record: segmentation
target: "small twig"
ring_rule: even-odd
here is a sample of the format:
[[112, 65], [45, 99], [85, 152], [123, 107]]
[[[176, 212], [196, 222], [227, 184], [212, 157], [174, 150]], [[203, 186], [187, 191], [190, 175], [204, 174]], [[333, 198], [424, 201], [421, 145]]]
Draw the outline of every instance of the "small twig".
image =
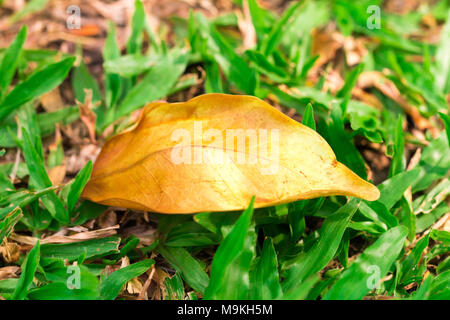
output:
[[146, 292], [147, 292], [149, 286], [151, 282], [156, 269], [155, 268], [154, 266], [153, 266], [151, 271], [141, 290], [138, 296], [137, 300], [143, 300]]

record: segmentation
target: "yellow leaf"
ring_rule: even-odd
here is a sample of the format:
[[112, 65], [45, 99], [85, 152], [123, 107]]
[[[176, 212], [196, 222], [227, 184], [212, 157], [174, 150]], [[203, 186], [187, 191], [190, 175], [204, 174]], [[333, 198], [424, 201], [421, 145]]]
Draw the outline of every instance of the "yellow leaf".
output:
[[288, 117], [260, 99], [249, 96], [237, 96], [221, 94], [206, 94], [182, 103], [155, 102], [145, 107], [137, 124], [106, 142], [94, 166], [91, 178], [83, 193], [83, 197], [92, 201], [108, 205], [164, 213], [191, 213], [209, 211], [224, 211], [241, 210], [247, 207], [253, 195], [256, 196], [255, 207], [264, 207], [304, 199], [333, 195], [353, 196], [369, 200], [376, 200], [379, 196], [378, 189], [358, 176], [345, 166], [337, 161], [332, 149], [318, 133]]

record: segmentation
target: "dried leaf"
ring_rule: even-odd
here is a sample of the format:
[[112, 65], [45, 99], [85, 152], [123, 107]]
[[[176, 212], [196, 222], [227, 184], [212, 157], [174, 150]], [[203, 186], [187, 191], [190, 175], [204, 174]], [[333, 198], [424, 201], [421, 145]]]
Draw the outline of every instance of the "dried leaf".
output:
[[20, 267], [16, 266], [8, 266], [4, 267], [1, 267], [0, 270], [0, 280], [2, 280], [10, 278], [17, 278], [18, 276], [18, 272], [20, 269]]
[[98, 219], [98, 223], [101, 228], [107, 228], [112, 226], [117, 225], [117, 217], [116, 213], [112, 210], [106, 210], [106, 211], [102, 213]]
[[97, 106], [102, 102], [97, 101], [94, 104], [92, 100], [93, 94], [91, 89], [84, 89], [85, 93], [85, 100], [83, 103], [76, 101], [77, 105], [79, 106], [80, 114], [80, 118], [86, 126], [88, 130], [90, 139], [93, 144], [96, 140], [95, 135], [96, 121], [97, 117], [93, 110]]
[[430, 122], [425, 118], [421, 116], [417, 108], [410, 105], [407, 100], [403, 97], [398, 89], [393, 82], [386, 78], [381, 72], [376, 71], [362, 72], [358, 79], [358, 86], [362, 88], [375, 87], [385, 95], [394, 101], [403, 108], [405, 112], [411, 117], [418, 128], [422, 130], [425, 129], [432, 129], [434, 128]]
[[148, 276], [139, 293], [137, 300], [148, 300], [148, 296], [147, 292], [156, 270], [154, 266], [153, 266], [150, 272], [147, 272]]
[[207, 94], [190, 100], [185, 103], [152, 103], [145, 108], [137, 124], [106, 142], [94, 166], [91, 178], [82, 194], [84, 198], [107, 205], [165, 213], [190, 213], [208, 211], [220, 211], [243, 210], [248, 204], [252, 196], [256, 194], [255, 207], [264, 207], [293, 201], [331, 195], [348, 195], [375, 201], [379, 196], [378, 189], [358, 176], [345, 166], [337, 161], [332, 149], [318, 133], [290, 118], [256, 97], [219, 94]]
[[63, 108], [64, 104], [60, 93], [59, 88], [55, 88], [55, 89], [43, 94], [39, 99], [45, 111], [50, 112], [56, 111], [62, 108]]
[[66, 173], [66, 167], [63, 163], [63, 165], [61, 165], [51, 168], [48, 173], [50, 180], [52, 183], [52, 185], [60, 185], [63, 183]]
[[0, 254], [5, 262], [8, 263], [13, 263], [19, 260], [20, 256], [20, 247], [17, 243], [11, 242], [4, 242], [0, 247]]
[[312, 31], [313, 41], [312, 48], [313, 56], [318, 55], [320, 56], [315, 63], [313, 69], [318, 69], [329, 61], [334, 58], [338, 50], [342, 48], [344, 44], [344, 36], [338, 32], [334, 31], [326, 30], [323, 31], [317, 30]]
[[365, 56], [367, 55], [368, 51], [365, 46], [365, 42], [364, 38], [359, 38], [355, 39], [354, 37], [347, 37], [344, 41], [344, 49], [346, 56], [346, 61], [349, 66], [353, 66], [358, 64], [362, 62]]
[[257, 42], [256, 32], [252, 22], [251, 17], [249, 10], [248, 2], [244, 0], [243, 5], [243, 14], [239, 11], [235, 11], [238, 18], [238, 26], [243, 36], [243, 45], [244, 49], [250, 49], [255, 47]]
[[[60, 185], [63, 183], [66, 173], [66, 169], [64, 157], [61, 162], [57, 161], [55, 166], [55, 163], [53, 163], [48, 171], [49, 178], [53, 185]], [[62, 138], [59, 124], [57, 124], [55, 131], [55, 139], [53, 143], [49, 145], [49, 150], [51, 155], [58, 153], [58, 148], [62, 148]]]
[[[116, 229], [119, 229], [119, 225], [111, 227], [90, 231], [73, 234], [68, 236], [56, 234], [40, 240], [40, 244], [61, 243], [67, 243], [80, 242], [93, 239], [105, 238], [117, 234]], [[38, 239], [34, 237], [16, 234], [12, 233], [10, 237], [13, 240], [20, 243], [31, 245], [35, 245]]]

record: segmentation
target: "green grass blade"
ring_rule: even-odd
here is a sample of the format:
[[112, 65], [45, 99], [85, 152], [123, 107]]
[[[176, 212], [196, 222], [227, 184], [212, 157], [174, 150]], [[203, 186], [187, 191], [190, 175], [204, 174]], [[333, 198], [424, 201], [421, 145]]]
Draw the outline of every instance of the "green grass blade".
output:
[[[52, 186], [51, 182], [46, 171], [43, 160], [34, 146], [26, 129], [22, 127], [23, 140], [22, 147], [30, 175], [31, 182], [33, 186], [39, 189], [45, 189]], [[53, 191], [41, 198], [44, 204], [54, 218], [63, 223], [68, 223], [69, 219], [69, 215], [60, 198], [59, 199]]]
[[418, 166], [421, 170], [417, 178], [412, 185], [412, 192], [414, 193], [418, 191], [424, 190], [430, 186], [435, 180], [443, 178], [448, 174], [448, 169], [450, 166], [450, 154], [449, 141], [446, 134], [442, 133], [439, 137], [431, 141], [427, 147], [423, 149], [420, 161]]
[[302, 300], [306, 299], [309, 293], [314, 286], [320, 279], [321, 278], [317, 275], [312, 275], [312, 276], [308, 278], [303, 281], [296, 287], [289, 291], [289, 293], [282, 296], [281, 300]]
[[450, 92], [450, 10], [447, 16], [446, 22], [443, 29], [441, 33], [441, 39], [437, 49], [435, 60], [436, 61], [435, 76], [435, 82], [438, 88], [439, 88], [444, 92]]
[[419, 167], [414, 169], [400, 173], [385, 181], [381, 184], [378, 187], [380, 191], [380, 197], [378, 201], [382, 203], [389, 209], [393, 207], [396, 202], [400, 200], [404, 193], [407, 189], [417, 178], [420, 171]]
[[345, 128], [343, 112], [339, 106], [335, 106], [331, 111], [331, 119], [333, 120], [328, 123], [328, 136], [329, 142], [336, 154], [338, 161], [343, 163], [357, 174], [364, 179], [368, 178], [363, 158], [357, 149]]
[[269, 61], [264, 55], [257, 51], [253, 50], [247, 50], [246, 53], [247, 57], [253, 62], [259, 72], [266, 75], [269, 78], [275, 82], [284, 83], [289, 80], [287, 73], [285, 71]]
[[173, 277], [169, 278], [169, 277], [165, 278], [164, 283], [165, 289], [166, 291], [165, 300], [183, 300], [185, 295], [185, 292], [183, 283], [179, 273], [177, 272]]
[[329, 300], [343, 299], [348, 300], [357, 300], [361, 299], [370, 291], [373, 286], [372, 279], [379, 280], [387, 274], [392, 264], [394, 263], [403, 247], [408, 231], [404, 226], [398, 226], [387, 231], [373, 244], [364, 251], [348, 269], [344, 271], [337, 281], [323, 298]]
[[267, 238], [264, 242], [262, 252], [257, 264], [250, 274], [250, 292], [249, 299], [263, 299], [261, 300], [275, 299], [281, 296], [282, 292], [281, 287], [279, 282], [278, 265], [276, 252], [271, 238]]
[[159, 246], [157, 250], [181, 275], [185, 282], [190, 286], [196, 291], [203, 294], [207, 286], [209, 281], [209, 277], [203, 269], [198, 261], [190, 255], [190, 254], [187, 250], [183, 248], [175, 247]]
[[230, 232], [221, 243], [216, 252], [211, 267], [211, 278], [204, 297], [206, 299], [242, 299], [247, 297], [249, 284], [248, 275], [248, 270], [250, 266], [252, 255], [249, 256], [246, 247], [252, 245], [251, 226], [251, 221], [253, 212], [254, 196], [248, 207], [241, 215]]
[[258, 81], [255, 69], [249, 67], [246, 61], [236, 54], [234, 50], [222, 35], [216, 30], [214, 26], [211, 26], [211, 30], [209, 34], [211, 38], [220, 50], [214, 55], [216, 60], [229, 80], [231, 82], [239, 89], [248, 94], [255, 94]]
[[135, 0], [135, 11], [132, 19], [131, 26], [131, 34], [127, 42], [127, 52], [132, 54], [136, 53], [140, 53], [142, 46], [143, 36], [143, 32], [145, 24], [145, 12], [143, 4], [140, 0]]
[[160, 61], [144, 76], [142, 80], [129, 91], [123, 102], [119, 106], [115, 115], [115, 119], [117, 119], [128, 114], [149, 102], [159, 99], [165, 96], [175, 84], [179, 77], [185, 70], [188, 58], [187, 54], [178, 51], [170, 53]]
[[28, 288], [32, 282], [40, 259], [40, 245], [39, 240], [28, 254], [22, 266], [22, 272], [19, 281], [15, 290], [12, 296], [13, 300], [23, 300], [27, 296]]
[[415, 268], [422, 256], [422, 254], [428, 245], [429, 243], [429, 234], [420, 239], [415, 246], [401, 264], [401, 276], [400, 283], [409, 284], [405, 282], [409, 280], [413, 275], [418, 268]]
[[389, 171], [389, 178], [397, 174], [405, 171], [405, 164], [404, 151], [405, 145], [403, 129], [403, 118], [400, 116], [397, 121], [396, 126], [394, 140], [394, 153]]
[[5, 238], [8, 237], [11, 232], [12, 232], [15, 225], [21, 218], [23, 216], [22, 211], [19, 206], [17, 207], [8, 214], [6, 216], [4, 219], [0, 220], [0, 246]]
[[269, 25], [271, 16], [268, 11], [265, 10], [259, 6], [256, 0], [245, 0], [248, 2], [248, 6], [253, 25], [259, 41], [258, 40], [259, 44], [263, 39], [267, 32], [270, 26]]
[[398, 215], [399, 217], [399, 223], [407, 227], [409, 231], [408, 238], [411, 241], [413, 241], [415, 237], [416, 231], [415, 233], [416, 223], [416, 217], [413, 211], [411, 203], [407, 199], [404, 195], [400, 200], [398, 204], [402, 207]]
[[66, 265], [62, 259], [42, 259], [40, 265], [46, 278], [50, 283], [29, 290], [27, 297], [31, 300], [95, 300], [99, 295], [98, 289], [99, 285], [99, 281], [97, 275], [92, 273], [86, 265], [82, 265], [80, 261], [78, 264]]
[[0, 204], [3, 208], [0, 209], [0, 219], [5, 218], [15, 207], [19, 207], [23, 208], [25, 206], [29, 204], [33, 201], [51, 192], [56, 188], [50, 187], [45, 189], [36, 191], [32, 191], [24, 190], [13, 192], [3, 197], [0, 197]]
[[103, 65], [106, 71], [110, 74], [114, 74], [129, 78], [139, 75], [147, 71], [153, 66], [161, 59], [163, 55], [145, 55], [145, 56], [134, 54], [135, 55], [129, 54], [117, 57], [107, 60], [106, 59]]
[[[65, 124], [69, 124], [73, 122], [79, 118], [79, 107], [66, 107], [53, 112], [40, 113], [36, 115], [38, 126], [42, 137], [45, 137], [49, 135], [54, 133], [55, 129], [55, 125], [58, 123]], [[17, 145], [15, 139], [16, 138], [9, 133], [12, 132], [17, 132], [17, 123], [13, 121], [9, 122], [9, 121], [0, 127], [0, 146], [5, 147], [16, 147]]]
[[14, 23], [27, 16], [35, 12], [41, 11], [45, 6], [48, 0], [31, 0], [27, 2], [26, 2], [25, 6], [21, 9], [13, 14], [10, 19], [10, 21]]
[[379, 201], [365, 201], [364, 199], [361, 203], [359, 210], [364, 216], [370, 219], [383, 228], [385, 231], [390, 228], [398, 225], [398, 219], [393, 215], [391, 213], [384, 204]]
[[316, 130], [316, 126], [314, 118], [314, 113], [313, 108], [311, 103], [309, 103], [306, 107], [305, 112], [303, 115], [302, 123], [310, 128], [314, 130]]
[[0, 110], [2, 117], [5, 116], [14, 109], [51, 90], [61, 83], [65, 79], [73, 64], [75, 57], [70, 56], [56, 63], [46, 63], [20, 83], [8, 94], [0, 106]]
[[84, 168], [78, 173], [75, 179], [71, 185], [70, 188], [67, 201], [67, 205], [69, 213], [72, 212], [84, 188], [90, 177], [92, 170], [93, 165], [91, 161], [88, 161], [88, 162]]
[[91, 277], [87, 279], [91, 280], [88, 282], [85, 274], [81, 274], [82, 283], [80, 289], [69, 289], [66, 283], [62, 282], [53, 282], [43, 286], [36, 289], [30, 290], [28, 296], [30, 300], [96, 300], [98, 297], [98, 282], [97, 277]]
[[431, 289], [432, 284], [434, 279], [432, 275], [430, 274], [422, 283], [420, 286], [414, 293], [410, 298], [412, 300], [427, 300], [429, 296], [429, 293]]
[[27, 79], [19, 84], [8, 94], [0, 105], [0, 121], [3, 119], [20, 106], [33, 99], [51, 90], [60, 84], [66, 77], [73, 65], [75, 58], [73, 57], [69, 57], [59, 62], [49, 65], [43, 69], [33, 74]]
[[154, 260], [148, 259], [130, 265], [114, 272], [101, 282], [99, 288], [100, 296], [99, 294], [99, 299], [104, 300], [112, 300], [116, 298], [120, 292], [123, 286], [129, 281], [139, 276], [144, 273], [154, 264]]
[[[230, 82], [240, 90], [245, 93], [254, 95], [258, 85], [258, 80], [256, 70], [250, 67], [244, 59], [236, 53], [234, 49], [227, 39], [201, 14], [195, 14], [195, 21], [198, 25], [198, 32], [207, 40], [204, 46], [200, 51], [201, 54], [206, 56], [209, 61], [212, 56]], [[191, 18], [191, 24], [194, 24], [193, 18]]]
[[78, 242], [59, 244], [43, 244], [41, 247], [41, 256], [49, 258], [59, 258], [71, 261], [78, 259], [81, 255], [85, 255], [85, 259], [89, 259], [119, 253], [118, 249], [120, 242], [120, 238], [116, 236], [109, 237]]
[[[13, 294], [14, 291], [17, 286], [19, 279], [15, 278], [10, 278], [6, 279], [0, 280], [0, 295], [6, 294], [10, 295]], [[3, 297], [7, 298], [6, 295]]]
[[345, 230], [347, 227], [351, 218], [356, 211], [359, 203], [357, 199], [353, 198], [345, 205], [340, 208], [325, 220], [319, 232], [320, 234], [319, 241], [314, 244], [293, 266], [288, 269], [285, 281], [282, 283], [283, 291], [286, 295], [304, 280], [317, 272], [326, 266], [336, 253]]
[[450, 211], [450, 207], [446, 203], [442, 203], [442, 204], [438, 206], [433, 210], [430, 212], [426, 214], [421, 214], [417, 216], [416, 221], [416, 233], [420, 233], [424, 231], [433, 225], [439, 218], [445, 214]]
[[429, 293], [429, 299], [432, 300], [449, 300], [450, 298], [450, 286], [448, 285], [450, 282], [450, 270], [441, 273], [437, 276], [434, 278], [433, 283]]
[[444, 124], [446, 132], [448, 143], [449, 141], [449, 148], [450, 146], [450, 116], [449, 116], [446, 114], [439, 112], [440, 116]]
[[74, 93], [76, 99], [81, 102], [85, 102], [85, 89], [89, 89], [92, 90], [92, 102], [100, 101], [102, 97], [100, 91], [98, 84], [96, 80], [90, 73], [81, 57], [80, 65], [74, 68], [72, 76], [72, 86]]
[[352, 96], [352, 91], [356, 83], [359, 76], [363, 70], [364, 68], [364, 64], [360, 64], [354, 68], [347, 76], [343, 87], [337, 92], [336, 97], [340, 98], [344, 98], [341, 104], [341, 107], [343, 111], [344, 114], [346, 110], [348, 102]]
[[11, 44], [6, 50], [1, 61], [0, 66], [0, 102], [2, 98], [7, 91], [16, 70], [19, 60], [22, 48], [23, 45], [26, 39], [27, 31], [27, 27], [23, 26]]
[[[107, 108], [113, 108], [115, 105], [119, 96], [121, 88], [121, 80], [119, 75], [105, 72], [105, 103]], [[108, 22], [108, 31], [103, 50], [102, 55], [105, 64], [112, 60], [116, 59], [120, 57], [120, 49], [117, 43], [116, 38], [116, 30], [115, 26], [112, 22]]]
[[205, 92], [208, 93], [224, 93], [223, 85], [221, 77], [219, 68], [216, 62], [213, 62], [205, 64], [205, 71], [206, 75], [205, 84]]
[[284, 13], [282, 17], [273, 25], [270, 32], [267, 36], [262, 43], [261, 47], [262, 51], [266, 57], [271, 55], [273, 51], [281, 41], [283, 35], [283, 31], [286, 26], [289, 26], [289, 22], [303, 2], [304, 1], [298, 1], [287, 9]]

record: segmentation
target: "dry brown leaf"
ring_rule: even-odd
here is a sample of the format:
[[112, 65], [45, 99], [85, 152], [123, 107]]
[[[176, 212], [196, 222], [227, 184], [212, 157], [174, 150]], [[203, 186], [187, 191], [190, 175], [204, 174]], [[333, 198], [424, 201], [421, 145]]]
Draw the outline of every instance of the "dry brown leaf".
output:
[[141, 244], [145, 245], [149, 245], [153, 243], [155, 240], [157, 236], [157, 230], [149, 224], [144, 223], [134, 226], [125, 228], [121, 230], [123, 235], [126, 236], [134, 235], [135, 236], [139, 239]]
[[0, 247], [0, 254], [2, 255], [3, 259], [6, 263], [13, 263], [19, 260], [20, 256], [20, 246], [16, 243], [12, 242], [8, 242], [7, 243], [6, 238], [4, 242]]
[[[57, 243], [68, 243], [79, 242], [94, 239], [102, 238], [114, 235], [117, 233], [115, 229], [119, 229], [120, 225], [116, 225], [111, 227], [90, 231], [77, 233], [68, 236], [64, 235], [56, 234], [40, 240], [40, 244]], [[21, 235], [13, 233], [10, 236], [11, 239], [17, 242], [30, 245], [35, 245], [38, 239], [34, 237]], [[64, 229], [57, 233], [65, 232]]]
[[380, 100], [374, 95], [363, 90], [357, 87], [354, 87], [352, 91], [353, 96], [359, 100], [365, 103], [378, 109], [378, 110], [382, 110], [384, 107]]
[[256, 32], [252, 22], [248, 4], [248, 1], [243, 1], [243, 14], [237, 9], [236, 13], [238, 20], [238, 25], [239, 29], [242, 34], [243, 42], [243, 49], [251, 49], [255, 47], [257, 42]]
[[48, 171], [48, 175], [52, 184], [53, 185], [57, 186], [61, 184], [64, 180], [66, 172], [66, 168], [64, 164], [52, 168]]
[[345, 82], [340, 73], [332, 68], [328, 68], [328, 69], [325, 74], [325, 81], [322, 90], [324, 92], [332, 92], [330, 93], [335, 94], [344, 86]]
[[134, 278], [127, 282], [126, 289], [128, 293], [133, 294], [140, 294], [141, 290], [142, 292], [143, 285], [139, 280], [138, 278]]
[[159, 290], [155, 290], [155, 291], [154, 295], [158, 297], [154, 297], [154, 299], [159, 300], [161, 299], [161, 294], [162, 294], [164, 298], [164, 300], [167, 295], [167, 290], [165, 284], [165, 280], [166, 278], [170, 278], [170, 276], [167, 272], [160, 268], [156, 268], [155, 277], [155, 281], [157, 282], [157, 286]]
[[362, 62], [362, 61], [368, 52], [368, 51], [365, 46], [365, 42], [364, 38], [363, 38], [346, 37], [344, 41], [344, 53], [345, 51], [346, 61], [348, 66], [353, 66]]
[[445, 231], [450, 232], [450, 212], [448, 212], [437, 221], [432, 227], [432, 229]]
[[378, 189], [358, 176], [345, 166], [337, 161], [332, 149], [318, 133], [288, 117], [263, 101], [255, 97], [218, 94], [207, 94], [192, 99], [185, 103], [152, 103], [145, 108], [138, 123], [134, 126], [107, 141], [95, 163], [91, 178], [82, 194], [84, 198], [107, 205], [164, 213], [191, 213], [209, 211], [225, 211], [240, 210], [247, 207], [253, 195], [256, 196], [255, 207], [264, 207], [298, 200], [330, 195], [348, 195], [375, 201], [379, 196]]
[[344, 43], [344, 36], [338, 32], [334, 31], [326, 30], [314, 30], [312, 33], [313, 41], [312, 48], [313, 56], [319, 55], [319, 57], [312, 68], [316, 70], [335, 57], [337, 51], [343, 47]]
[[57, 123], [55, 126], [55, 138], [53, 142], [49, 145], [49, 151], [56, 151], [58, 147], [62, 142], [62, 137], [60, 127], [61, 126]]
[[[81, 146], [80, 150], [73, 150], [76, 151], [69, 155], [66, 161], [66, 165], [67, 173], [72, 174], [77, 174], [86, 164], [89, 160], [94, 161], [101, 149], [95, 144], [88, 144]], [[70, 149], [68, 153], [72, 152]]]
[[111, 227], [112, 226], [117, 225], [117, 216], [115, 212], [112, 210], [110, 209], [105, 211], [99, 216], [98, 221], [100, 227], [103, 228]]
[[139, 293], [137, 300], [148, 300], [148, 296], [147, 292], [152, 280], [156, 270], [154, 266], [153, 265], [150, 272], [147, 272], [148, 276], [146, 280]]
[[415, 152], [413, 156], [411, 158], [408, 164], [407, 171], [411, 170], [417, 166], [420, 161], [421, 156], [422, 152], [422, 149], [420, 148], [418, 148]]
[[417, 0], [387, 0], [385, 4], [385, 10], [388, 12], [394, 13], [402, 15], [406, 14], [417, 8], [421, 1]]
[[415, 139], [417, 139], [421, 144], [425, 146], [429, 145], [429, 142], [426, 138], [423, 132], [415, 128], [413, 128], [412, 127], [411, 132]]
[[[54, 167], [49, 170], [48, 174], [50, 179], [52, 183], [52, 185], [61, 185], [64, 180], [66, 173], [65, 159], [63, 159], [62, 164]], [[56, 126], [55, 135], [55, 139], [53, 143], [49, 145], [49, 151], [52, 152], [56, 151], [58, 148], [62, 143], [62, 138], [60, 128], [58, 123]]]
[[58, 87], [48, 92], [43, 94], [39, 99], [40, 102], [45, 110], [45, 111], [50, 112], [56, 111], [62, 108], [63, 108], [64, 104]]
[[79, 106], [80, 114], [80, 118], [86, 126], [88, 130], [90, 139], [93, 144], [96, 140], [95, 136], [96, 120], [97, 116], [93, 110], [96, 106], [100, 105], [101, 102], [97, 101], [96, 103], [92, 104], [92, 98], [93, 94], [91, 89], [84, 89], [85, 93], [85, 99], [83, 103], [76, 100], [77, 105]]
[[4, 267], [1, 267], [0, 270], [0, 280], [2, 280], [10, 278], [17, 278], [18, 276], [17, 274], [20, 269], [20, 267], [16, 266], [8, 266]]
[[371, 87], [375, 87], [385, 95], [394, 101], [403, 108], [403, 109], [412, 119], [416, 125], [420, 130], [429, 129], [433, 132], [435, 128], [432, 125], [427, 119], [420, 115], [418, 109], [410, 105], [407, 100], [403, 97], [398, 89], [393, 82], [386, 78], [381, 72], [375, 71], [371, 71], [367, 72], [364, 72], [359, 76], [358, 81], [358, 87], [363, 88]]

